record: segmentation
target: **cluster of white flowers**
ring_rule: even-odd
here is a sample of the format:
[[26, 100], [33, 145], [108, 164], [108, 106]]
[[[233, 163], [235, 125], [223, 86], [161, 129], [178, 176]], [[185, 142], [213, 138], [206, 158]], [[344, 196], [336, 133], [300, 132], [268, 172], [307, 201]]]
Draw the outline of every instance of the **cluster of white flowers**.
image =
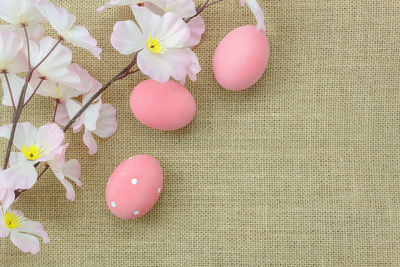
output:
[[[66, 198], [74, 202], [75, 196], [74, 188], [70, 181], [81, 187], [81, 167], [77, 159], [66, 160], [65, 155], [68, 145], [65, 141], [65, 135], [61, 126], [65, 126], [91, 97], [103, 86], [78, 64], [72, 62], [72, 52], [65, 44], [70, 44], [87, 50], [96, 57], [100, 58], [101, 49], [97, 46], [97, 42], [83, 26], [74, 26], [76, 18], [65, 9], [54, 5], [46, 0], [0, 0], [0, 18], [8, 24], [0, 25], [0, 76], [3, 93], [3, 104], [14, 108], [14, 119], [21, 109], [28, 104], [34, 95], [53, 98], [55, 105], [53, 121], [38, 128], [28, 122], [0, 126], [0, 137], [10, 139], [17, 152], [10, 152], [4, 167], [0, 172], [0, 237], [10, 236], [11, 241], [22, 251], [34, 254], [40, 250], [38, 237], [42, 237], [44, 243], [50, 240], [40, 223], [27, 220], [20, 211], [10, 210], [11, 206], [21, 192], [32, 188], [43, 172], [38, 174], [38, 168], [51, 169], [55, 176], [66, 189]], [[117, 130], [116, 110], [109, 104], [103, 104], [99, 96], [73, 124], [73, 131], [78, 133], [85, 124], [83, 139], [91, 154], [97, 153], [97, 145], [92, 133], [104, 138], [111, 136]], [[43, 26], [47, 21], [55, 31], [54, 38], [47, 36]], [[23, 92], [24, 99], [19, 100]]]
[[[75, 26], [76, 17], [63, 8], [54, 5], [46, 0], [0, 0], [0, 18], [7, 23], [0, 26], [0, 76], [3, 93], [2, 103], [14, 109], [13, 124], [0, 126], [0, 137], [8, 139], [9, 143], [3, 167], [0, 171], [0, 237], [8, 237], [22, 251], [34, 254], [40, 250], [38, 236], [48, 243], [50, 239], [40, 223], [26, 219], [20, 211], [9, 209], [21, 193], [31, 188], [45, 171], [51, 169], [56, 177], [66, 189], [66, 198], [73, 201], [76, 195], [71, 181], [80, 186], [81, 167], [77, 159], [66, 160], [65, 155], [68, 145], [65, 141], [65, 132], [71, 126], [75, 133], [80, 132], [84, 125], [83, 141], [91, 154], [97, 153], [97, 144], [93, 134], [102, 138], [110, 137], [117, 130], [116, 111], [112, 105], [102, 103], [101, 92], [114, 82], [136, 72], [130, 69], [136, 64], [142, 73], [159, 82], [166, 82], [171, 78], [184, 83], [187, 77], [194, 81], [201, 69], [197, 56], [191, 49], [200, 43], [202, 36], [205, 31], [205, 23], [199, 15], [205, 8], [223, 0], [208, 1], [197, 9], [193, 0], [112, 0], [104, 6], [99, 8], [98, 12], [114, 6], [130, 6], [136, 22], [129, 20], [116, 22], [111, 38], [111, 43], [116, 50], [125, 55], [135, 54], [132, 63], [112, 80], [104, 86], [79, 65], [72, 62], [72, 52], [65, 44], [83, 48], [99, 59], [101, 50], [84, 26]], [[54, 98], [53, 121], [37, 128], [29, 122], [18, 123], [23, 108], [28, 104], [35, 95]], [[265, 31], [264, 16], [256, 0], [240, 0], [241, 5], [247, 4], [256, 17], [258, 29]], [[48, 23], [55, 31], [54, 38], [46, 35], [43, 24]], [[43, 168], [39, 175], [37, 168]]]

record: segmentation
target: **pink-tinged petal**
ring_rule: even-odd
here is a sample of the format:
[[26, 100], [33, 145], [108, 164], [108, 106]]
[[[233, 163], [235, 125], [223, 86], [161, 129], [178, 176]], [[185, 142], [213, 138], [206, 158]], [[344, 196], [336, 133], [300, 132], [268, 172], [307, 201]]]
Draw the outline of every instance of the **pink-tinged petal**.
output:
[[152, 53], [145, 49], [138, 54], [138, 66], [140, 70], [151, 78], [162, 83], [163, 83], [169, 80], [170, 76], [179, 81], [185, 79], [187, 71], [190, 66], [192, 62], [190, 57], [187, 52], [183, 49], [171, 49], [166, 52], [160, 56], [160, 55]]
[[[9, 74], [8, 77], [14, 102], [14, 103], [17, 107], [22, 88], [25, 82], [25, 80], [13, 74]], [[13, 104], [9, 91], [7, 80], [4, 77], [2, 80], [3, 93], [3, 97], [2, 104], [8, 106], [12, 106]], [[28, 85], [25, 97], [25, 103], [33, 93], [33, 89], [31, 85], [29, 83]]]
[[42, 224], [38, 222], [29, 220], [26, 220], [18, 230], [19, 232], [23, 232], [28, 234], [32, 234], [40, 237], [43, 239], [43, 243], [47, 243], [51, 241], [50, 240], [49, 237], [47, 233], [44, 229]]
[[160, 16], [155, 14], [145, 7], [141, 7], [136, 5], [131, 6], [132, 10], [136, 20], [142, 31], [144, 37], [147, 38], [151, 34], [156, 34], [159, 30], [161, 23], [161, 18]]
[[71, 201], [74, 201], [75, 199], [75, 192], [73, 187], [71, 183], [66, 180], [62, 171], [58, 169], [54, 168], [52, 168], [52, 170], [56, 177], [63, 186], [65, 187], [66, 191], [66, 198]]
[[[65, 103], [63, 101], [58, 104], [57, 111], [55, 118], [55, 120], [59, 125], [64, 126], [68, 123], [70, 119], [68, 113]], [[54, 104], [55, 106], [55, 103]]]
[[62, 171], [66, 177], [75, 182], [76, 185], [80, 187], [82, 186], [82, 182], [79, 179], [81, 175], [81, 166], [79, 162], [77, 160], [73, 159], [72, 160], [66, 161], [62, 169]]
[[14, 60], [17, 56], [23, 47], [24, 45], [24, 41], [22, 37], [15, 33], [11, 32], [0, 32], [0, 70], [4, 70], [4, 69], [11, 72], [11, 70], [16, 71], [16, 69], [19, 69], [13, 66], [14, 62]]
[[97, 122], [100, 116], [100, 111], [102, 106], [102, 102], [100, 101], [96, 102], [98, 103], [92, 104], [90, 105], [84, 113], [83, 117], [84, 117], [83, 121], [85, 126], [88, 131], [92, 131], [96, 130]]
[[65, 154], [69, 144], [65, 144], [58, 149], [56, 154], [55, 155], [48, 163], [53, 170], [61, 170], [65, 162]]
[[[94, 79], [94, 81], [91, 89], [84, 95], [83, 95], [82, 99], [82, 103], [84, 104], [88, 103], [93, 96], [102, 88], [102, 84], [98, 81]], [[100, 100], [101, 96], [101, 94], [92, 102], [92, 103]]]
[[111, 104], [103, 104], [100, 110], [99, 118], [97, 122], [96, 128], [93, 132], [98, 136], [102, 138], [107, 138], [111, 136], [115, 133], [117, 129], [116, 110]]
[[202, 17], [198, 16], [189, 21], [188, 24], [187, 24], [191, 32], [191, 35], [189, 40], [186, 46], [191, 47], [198, 45], [200, 43], [202, 36], [202, 35], [205, 31], [205, 25], [204, 21]]
[[100, 55], [102, 51], [97, 45], [97, 41], [93, 38], [85, 27], [81, 26], [74, 26], [69, 32], [65, 34], [64, 38], [73, 45], [87, 50], [100, 60]]
[[197, 74], [201, 71], [201, 67], [198, 60], [197, 56], [192, 50], [188, 49], [186, 50], [189, 55], [191, 60], [191, 64], [187, 72], [189, 77], [192, 81], [196, 81], [197, 79]]
[[8, 237], [8, 236], [10, 232], [10, 231], [6, 225], [5, 226], [4, 219], [4, 211], [8, 210], [7, 209], [3, 209], [3, 207], [1, 207], [0, 224], [0, 238], [4, 238]]
[[85, 128], [85, 132], [83, 136], [83, 140], [85, 144], [88, 148], [89, 150], [89, 154], [93, 155], [97, 153], [97, 144], [91, 132], [86, 129]]
[[5, 20], [9, 23], [19, 26], [22, 24], [29, 25], [33, 25], [42, 22], [43, 18], [39, 12], [33, 7], [31, 1], [23, 0], [2, 0], [0, 3], [0, 18]]
[[240, 4], [242, 7], [246, 4], [246, 0], [240, 0]]
[[[43, 70], [51, 71], [52, 69], [56, 69], [66, 67], [70, 65], [72, 58], [72, 54], [71, 50], [62, 44], [58, 44], [51, 54], [46, 59], [43, 63], [38, 69]], [[54, 47], [58, 41], [50, 37], [46, 37], [41, 39], [39, 49], [39, 55], [32, 54], [32, 65], [36, 65], [38, 63], [43, 60], [43, 58], [49, 54], [49, 53]]]
[[10, 235], [10, 239], [13, 244], [23, 252], [27, 253], [36, 254], [40, 251], [40, 246], [38, 238], [34, 236], [27, 234], [22, 233], [15, 231], [11, 231]]
[[35, 167], [31, 164], [27, 163], [20, 163], [15, 165], [14, 165], [4, 171], [4, 174], [5, 178], [2, 182], [5, 187], [12, 189], [29, 189], [36, 183], [37, 179], [37, 175]]
[[161, 37], [163, 45], [168, 48], [176, 48], [183, 47], [189, 40], [191, 36], [190, 30], [187, 24], [183, 21], [181, 17], [174, 13], [169, 12], [162, 16], [162, 20], [160, 30], [159, 28], [159, 33]]
[[55, 123], [51, 123], [44, 125], [39, 128], [37, 133], [36, 142], [40, 147], [44, 149], [44, 153], [49, 154], [60, 148], [60, 147], [64, 141], [65, 136], [64, 133], [60, 127]]
[[134, 22], [130, 20], [122, 21], [117, 22], [114, 26], [113, 32], [111, 36], [111, 43], [114, 48], [120, 53], [124, 55], [128, 55], [138, 51], [145, 47], [145, 40], [142, 33], [138, 27]]
[[[22, 147], [28, 144], [32, 144], [34, 143], [36, 139], [37, 129], [32, 124], [28, 122], [23, 122], [25, 123], [18, 123], [15, 132], [13, 144], [21, 151]], [[1, 137], [9, 139], [12, 128], [12, 127], [11, 123], [10, 125], [5, 125], [0, 127], [0, 137]]]
[[10, 155], [9, 163], [11, 167], [12, 167], [18, 164], [26, 164], [31, 163], [29, 164], [34, 165], [20, 152], [11, 152]]
[[73, 63], [67, 68], [72, 71], [76, 73], [79, 77], [81, 82], [82, 88], [82, 92], [80, 93], [86, 93], [90, 91], [93, 86], [95, 81], [96, 81], [93, 76], [91, 76], [87, 70], [83, 68], [78, 64], [77, 63]]
[[[67, 111], [69, 115], [69, 119], [71, 119], [78, 113], [82, 106], [76, 101], [71, 99], [65, 101], [66, 105]], [[83, 125], [83, 116], [80, 116], [75, 122], [72, 126], [73, 128], [73, 132], [76, 133], [80, 131]]]
[[77, 18], [72, 14], [68, 13], [68, 11], [64, 8], [56, 6], [46, 0], [38, 1], [34, 4], [36, 7], [55, 30], [62, 36], [70, 30], [75, 22]]
[[45, 31], [41, 25], [39, 24], [35, 24], [33, 25], [29, 25], [27, 28], [28, 35], [29, 39], [35, 42], [40, 42], [40, 40], [44, 35]]
[[79, 77], [75, 72], [71, 71], [66, 68], [61, 68], [57, 69], [54, 69], [51, 73], [47, 73], [46, 77], [51, 81], [56, 82], [62, 85], [68, 86], [74, 88], [81, 88], [80, 78]]
[[15, 189], [11, 189], [3, 188], [1, 190], [2, 192], [1, 203], [4, 210], [7, 210], [15, 200]]
[[105, 9], [115, 6], [119, 6], [132, 5], [140, 3], [138, 2], [142, 2], [144, 1], [134, 0], [111, 0], [105, 5], [98, 8], [97, 11], [98, 13], [102, 13]]

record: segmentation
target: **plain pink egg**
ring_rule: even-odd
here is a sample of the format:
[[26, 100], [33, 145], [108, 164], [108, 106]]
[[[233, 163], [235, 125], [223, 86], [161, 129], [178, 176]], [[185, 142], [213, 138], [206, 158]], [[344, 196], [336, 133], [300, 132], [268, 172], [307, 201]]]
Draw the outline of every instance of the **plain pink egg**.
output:
[[132, 219], [137, 218], [147, 213], [156, 203], [160, 195], [163, 184], [163, 173], [162, 168], [157, 160], [150, 156], [146, 155], [137, 155], [126, 160], [119, 165], [114, 171], [109, 179], [106, 188], [106, 203], [111, 212], [116, 216], [123, 219]]
[[194, 98], [187, 89], [180, 84], [171, 80], [165, 83], [160, 83], [151, 79], [142, 82], [133, 89], [130, 99], [130, 106], [133, 113], [140, 122], [152, 128], [160, 130], [176, 130], [184, 127], [192, 121], [196, 112], [196, 104]]
[[246, 25], [233, 30], [225, 36], [218, 46], [215, 52], [213, 62], [214, 75], [221, 86], [232, 91], [237, 91], [246, 89], [257, 83], [263, 75], [267, 67], [270, 50], [268, 40], [264, 32], [257, 30], [256, 26], [250, 25]]

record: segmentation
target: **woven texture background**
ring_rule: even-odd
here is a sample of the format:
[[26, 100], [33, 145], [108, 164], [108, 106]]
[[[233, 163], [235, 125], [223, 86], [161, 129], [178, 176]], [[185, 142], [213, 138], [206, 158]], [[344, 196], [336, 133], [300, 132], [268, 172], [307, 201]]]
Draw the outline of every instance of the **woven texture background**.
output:
[[[211, 62], [214, 50], [224, 35], [236, 27], [255, 22], [249, 10], [240, 8], [238, 1], [227, 0], [204, 13], [208, 29], [201, 44], [196, 50], [203, 68], [198, 82], [186, 84], [197, 101], [198, 112], [194, 121], [185, 129], [174, 132], [159, 132], [141, 125], [131, 114], [128, 101], [133, 86], [145, 78], [139, 75], [117, 83], [104, 94], [105, 101], [113, 104], [118, 110], [119, 129], [113, 137], [99, 142], [99, 152], [94, 156], [89, 156], [79, 134], [74, 136], [70, 132], [66, 140], [72, 145], [68, 156], [76, 158], [83, 164], [83, 188], [77, 189], [76, 203], [66, 201], [64, 187], [49, 173], [15, 205], [24, 211], [27, 217], [42, 222], [52, 241], [36, 256], [22, 254], [7, 240], [0, 240], [0, 265], [43, 266], [234, 266], [296, 265], [355, 266], [400, 265], [400, 259], [400, 137], [400, 2], [396, 0], [259, 0], [266, 16], [267, 32], [271, 47], [269, 69], [256, 86], [243, 92], [232, 93], [220, 88], [213, 77]], [[138, 220], [126, 221], [115, 218], [107, 209], [104, 196], [105, 185], [114, 168], [122, 161], [135, 154], [151, 154], [159, 160], [164, 169], [165, 183], [161, 198], [153, 210]], [[115, 21], [133, 17], [127, 8], [114, 8], [99, 16], [94, 11], [107, 0], [59, 0], [55, 2], [77, 15], [78, 23], [87, 26], [104, 50], [101, 62], [84, 51], [74, 49], [75, 61], [79, 62], [104, 83], [129, 62], [130, 58], [118, 54], [110, 45], [109, 38]], [[38, 126], [51, 119], [51, 100], [37, 97], [24, 114], [24, 120], [28, 119]], [[12, 115], [10, 108], [0, 107], [1, 123], [10, 123]]]

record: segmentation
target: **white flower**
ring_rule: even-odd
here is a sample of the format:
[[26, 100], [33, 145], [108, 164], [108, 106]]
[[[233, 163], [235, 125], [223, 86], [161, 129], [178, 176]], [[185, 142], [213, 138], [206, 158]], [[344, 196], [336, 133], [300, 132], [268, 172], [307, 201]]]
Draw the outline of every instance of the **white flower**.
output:
[[73, 187], [71, 183], [64, 178], [66, 177], [75, 182], [78, 187], [83, 186], [79, 179], [81, 174], [81, 166], [77, 160], [73, 159], [74, 160], [65, 161], [65, 154], [68, 144], [63, 146], [62, 151], [58, 154], [50, 161], [48, 163], [53, 172], [56, 177], [66, 189], [66, 198], [71, 201], [75, 201], [75, 192]]
[[0, 31], [5, 31], [9, 32], [13, 31], [25, 37], [25, 34], [22, 26], [25, 26], [27, 30], [29, 39], [37, 41], [43, 36], [44, 31], [40, 23], [44, 21], [43, 17], [40, 13], [32, 4], [30, 0], [0, 0], [0, 18], [9, 23], [8, 25], [0, 25]]
[[53, 91], [57, 85], [53, 84], [56, 83], [74, 88], [80, 88], [81, 86], [80, 76], [69, 68], [72, 58], [72, 52], [66, 47], [60, 44], [56, 46], [57, 42], [56, 40], [50, 37], [45, 37], [40, 41], [39, 45], [34, 42], [30, 42], [31, 52], [31, 61], [33, 66], [34, 66], [41, 62], [49, 53], [54, 47], [55, 48], [47, 58], [40, 65], [35, 72], [32, 78], [31, 83], [32, 87], [36, 88], [42, 78], [45, 78], [40, 87], [42, 93]]
[[42, 237], [44, 243], [48, 243], [50, 240], [41, 223], [29, 220], [25, 218], [22, 212], [15, 210], [4, 210], [1, 207], [0, 218], [0, 237], [5, 238], [9, 236], [12, 243], [22, 251], [26, 253], [36, 254], [40, 251], [40, 247], [39, 240], [36, 236]]
[[[18, 123], [16, 129], [13, 141], [14, 146], [23, 153], [14, 153], [10, 161], [29, 163], [33, 165], [39, 162], [45, 162], [54, 158], [56, 154], [60, 153], [64, 139], [64, 133], [56, 123], [50, 123], [37, 128], [28, 122], [23, 123]], [[9, 139], [12, 127], [12, 125], [7, 125], [0, 127], [0, 137]]]
[[[88, 74], [90, 76], [87, 71], [77, 64], [75, 63], [68, 65], [68, 69], [79, 76], [80, 82], [80, 87], [76, 86], [66, 85], [58, 83], [52, 82], [46, 82], [45, 85], [47, 86], [40, 86], [37, 92], [37, 94], [47, 97], [50, 97], [61, 100], [66, 100], [71, 98], [80, 96], [90, 90], [90, 88], [92, 81], [87, 78]], [[36, 76], [36, 83], [38, 82]]]
[[0, 73], [17, 73], [25, 71], [27, 68], [27, 62], [22, 51], [24, 45], [24, 41], [22, 37], [12, 32], [0, 32]]
[[73, 45], [87, 50], [93, 54], [96, 57], [100, 59], [101, 49], [97, 45], [97, 41], [93, 38], [85, 27], [81, 26], [73, 26], [76, 20], [76, 17], [65, 9], [54, 5], [45, 0], [34, 0], [36, 1], [35, 5], [42, 14], [50, 24], [57, 32], [62, 38]]
[[179, 81], [185, 79], [192, 62], [190, 54], [191, 50], [185, 46], [191, 37], [190, 29], [180, 16], [174, 13], [167, 13], [161, 17], [155, 14], [143, 7], [133, 6], [132, 9], [136, 19], [141, 29], [131, 20], [117, 22], [111, 37], [111, 42], [114, 48], [122, 54], [128, 55], [138, 51], [137, 61], [139, 69], [145, 74], [160, 82], [165, 82], [169, 80], [170, 76]]
[[0, 200], [3, 206], [7, 209], [14, 202], [15, 198], [15, 190], [20, 189], [29, 189], [36, 183], [37, 179], [37, 175], [35, 167], [31, 164], [25, 164], [27, 163], [18, 159], [18, 153], [12, 152], [10, 159], [10, 168], [0, 171]]
[[257, 2], [257, 0], [240, 0], [240, 3], [243, 7], [246, 3], [247, 4], [254, 15], [257, 21], [257, 29], [262, 31], [265, 32], [265, 24], [264, 19], [265, 21], [263, 10], [262, 10]]

